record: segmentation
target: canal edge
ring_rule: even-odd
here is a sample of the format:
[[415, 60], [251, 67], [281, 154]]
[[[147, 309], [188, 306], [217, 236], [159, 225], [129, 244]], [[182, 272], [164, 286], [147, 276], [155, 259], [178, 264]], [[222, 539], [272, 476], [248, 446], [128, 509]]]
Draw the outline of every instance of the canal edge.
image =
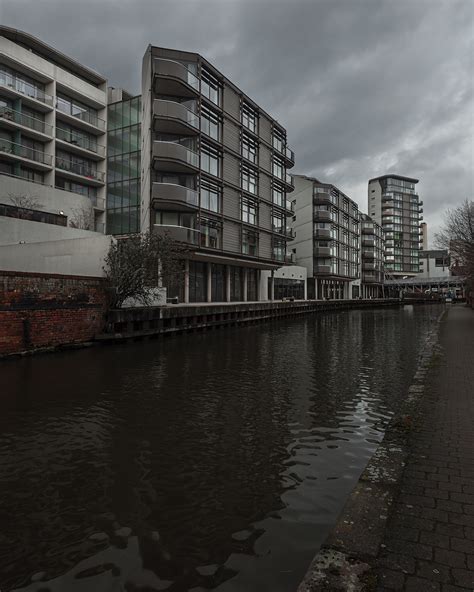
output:
[[432, 364], [440, 352], [439, 339], [441, 324], [449, 312], [445, 310], [438, 315], [433, 327], [427, 335], [420, 352], [415, 374], [406, 394], [406, 398], [400, 410], [394, 415], [387, 428], [384, 437], [374, 453], [349, 496], [335, 525], [312, 561], [296, 592], [328, 592], [332, 590], [343, 592], [371, 592], [376, 590], [377, 580], [374, 568], [382, 543], [392, 503], [398, 491], [409, 451], [409, 440], [411, 428], [426, 387], [426, 379]]

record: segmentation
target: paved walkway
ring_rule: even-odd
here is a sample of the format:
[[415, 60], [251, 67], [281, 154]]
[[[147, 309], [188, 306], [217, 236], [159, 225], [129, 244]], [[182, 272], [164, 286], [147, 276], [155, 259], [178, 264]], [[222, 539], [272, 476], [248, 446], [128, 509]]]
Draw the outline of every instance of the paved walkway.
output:
[[426, 390], [410, 443], [411, 448], [398, 495], [389, 520], [381, 553], [378, 559], [379, 592], [402, 590], [408, 592], [462, 592], [474, 590], [474, 311], [460, 305], [453, 305], [442, 324], [440, 343], [442, 347], [442, 358], [436, 362], [432, 379]]

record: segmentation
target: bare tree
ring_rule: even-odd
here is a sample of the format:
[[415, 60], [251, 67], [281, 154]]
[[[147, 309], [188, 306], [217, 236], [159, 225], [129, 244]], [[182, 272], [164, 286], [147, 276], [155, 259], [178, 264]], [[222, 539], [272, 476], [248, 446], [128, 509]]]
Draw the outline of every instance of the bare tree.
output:
[[188, 249], [185, 245], [170, 238], [169, 234], [160, 236], [147, 232], [118, 240], [112, 244], [105, 260], [104, 271], [113, 291], [111, 303], [113, 307], [120, 307], [127, 298], [135, 298], [145, 306], [150, 304], [150, 289], [163, 286], [176, 288], [184, 284], [184, 257]]
[[37, 197], [33, 195], [25, 194], [19, 194], [9, 193], [8, 197], [11, 203], [18, 208], [36, 210], [42, 209], [45, 206], [41, 203], [40, 203]]
[[80, 208], [72, 209], [72, 215], [70, 218], [69, 223], [70, 227], [78, 229], [94, 231], [95, 227], [95, 219], [93, 211], [91, 208], [82, 207]]
[[435, 241], [438, 247], [449, 249], [450, 253], [462, 275], [466, 276], [470, 290], [474, 290], [474, 201], [466, 199], [461, 205], [454, 209], [447, 210], [442, 228], [435, 236]]

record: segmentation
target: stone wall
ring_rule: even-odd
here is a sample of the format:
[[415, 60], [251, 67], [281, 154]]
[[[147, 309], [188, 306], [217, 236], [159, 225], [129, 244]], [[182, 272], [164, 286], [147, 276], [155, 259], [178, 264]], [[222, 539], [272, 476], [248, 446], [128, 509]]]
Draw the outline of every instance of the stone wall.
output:
[[103, 330], [106, 308], [106, 293], [103, 279], [98, 278], [0, 271], [0, 356], [45, 348], [49, 348], [86, 342], [91, 340]]

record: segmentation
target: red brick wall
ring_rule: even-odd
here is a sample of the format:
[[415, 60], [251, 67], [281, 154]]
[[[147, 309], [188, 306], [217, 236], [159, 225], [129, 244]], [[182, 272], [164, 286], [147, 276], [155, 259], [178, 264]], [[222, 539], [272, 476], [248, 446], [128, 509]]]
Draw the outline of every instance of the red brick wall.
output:
[[15, 353], [40, 348], [90, 341], [103, 328], [106, 308], [106, 294], [103, 280], [96, 278], [26, 273], [8, 272], [0, 272], [0, 355]]

